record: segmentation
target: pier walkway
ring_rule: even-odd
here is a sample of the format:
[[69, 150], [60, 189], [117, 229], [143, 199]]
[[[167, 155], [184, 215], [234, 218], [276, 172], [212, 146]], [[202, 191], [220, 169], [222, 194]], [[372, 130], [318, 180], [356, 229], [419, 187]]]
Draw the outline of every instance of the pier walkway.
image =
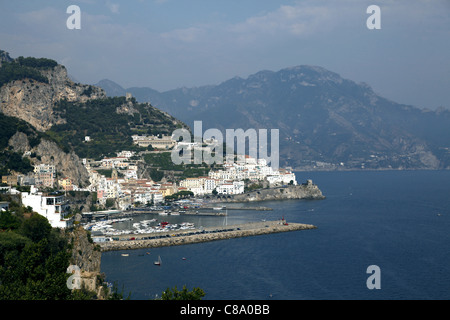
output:
[[281, 220], [277, 221], [266, 221], [226, 226], [198, 229], [182, 230], [148, 234], [130, 235], [121, 235], [117, 241], [109, 241], [98, 243], [103, 251], [124, 250], [148, 248], [182, 245], [243, 237], [302, 230], [315, 229], [316, 226], [307, 224], [293, 223], [286, 224]]

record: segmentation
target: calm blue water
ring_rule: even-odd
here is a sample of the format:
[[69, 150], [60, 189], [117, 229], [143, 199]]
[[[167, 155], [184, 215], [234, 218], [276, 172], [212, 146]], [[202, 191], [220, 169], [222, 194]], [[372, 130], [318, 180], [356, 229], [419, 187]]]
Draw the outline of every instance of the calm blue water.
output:
[[[102, 272], [106, 273], [108, 282], [117, 282], [133, 300], [152, 299], [169, 287], [201, 287], [206, 293], [205, 300], [212, 299], [260, 300], [273, 299], [293, 300], [306, 299], [450, 299], [450, 172], [417, 171], [391, 172], [329, 172], [297, 173], [297, 180], [302, 181], [311, 178], [328, 198], [321, 201], [283, 201], [252, 204], [273, 207], [273, 211], [262, 212], [246, 211], [229, 211], [228, 224], [265, 219], [278, 219], [283, 215], [288, 221], [315, 224], [319, 229], [228, 240], [185, 246], [151, 249], [149, 255], [143, 254], [149, 250], [128, 250], [129, 257], [122, 257], [120, 252], [107, 252], [102, 254]], [[369, 275], [366, 271], [369, 265], [378, 265], [381, 270], [381, 290], [369, 290], [365, 284]], [[159, 268], [153, 265], [159, 254], [164, 263]], [[217, 224], [223, 224], [223, 218], [208, 218], [217, 220]]]

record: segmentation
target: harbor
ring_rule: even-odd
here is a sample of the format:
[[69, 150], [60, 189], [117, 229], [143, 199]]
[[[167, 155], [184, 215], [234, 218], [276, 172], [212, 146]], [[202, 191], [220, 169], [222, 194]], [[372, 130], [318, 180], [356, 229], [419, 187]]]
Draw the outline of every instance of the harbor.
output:
[[[302, 230], [313, 229], [317, 226], [298, 223], [287, 223], [284, 217], [277, 220], [269, 216], [273, 208], [262, 206], [251, 206], [239, 204], [231, 204], [227, 205], [221, 204], [189, 203], [185, 201], [177, 206], [165, 207], [140, 208], [119, 212], [99, 212], [89, 216], [90, 221], [84, 224], [84, 228], [91, 232], [93, 240], [104, 251], [125, 250], [174, 246], [243, 237]], [[261, 211], [261, 217], [247, 221], [247, 214], [238, 211]]]
[[202, 228], [200, 229], [179, 230], [167, 231], [163, 233], [154, 234], [154, 233], [135, 235], [123, 235], [119, 236], [114, 240], [109, 239], [98, 243], [102, 251], [127, 250], [147, 248], [153, 248], [169, 246], [174, 246], [198, 243], [244, 237], [270, 234], [284, 232], [314, 229], [318, 227], [309, 224], [293, 223], [288, 223], [283, 219], [275, 221], [268, 221], [252, 222], [228, 226]]

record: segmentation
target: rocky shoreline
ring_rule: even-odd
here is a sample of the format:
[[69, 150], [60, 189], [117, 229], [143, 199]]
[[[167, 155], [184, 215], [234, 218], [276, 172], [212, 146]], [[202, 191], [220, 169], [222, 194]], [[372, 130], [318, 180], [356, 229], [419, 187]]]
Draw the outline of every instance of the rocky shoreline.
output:
[[214, 197], [212, 201], [224, 203], [241, 202], [265, 201], [297, 199], [316, 200], [321, 200], [325, 198], [318, 186], [313, 183], [312, 180], [307, 180], [306, 183], [298, 185], [288, 185], [280, 187], [261, 189], [256, 190], [242, 194], [232, 195], [219, 195]]

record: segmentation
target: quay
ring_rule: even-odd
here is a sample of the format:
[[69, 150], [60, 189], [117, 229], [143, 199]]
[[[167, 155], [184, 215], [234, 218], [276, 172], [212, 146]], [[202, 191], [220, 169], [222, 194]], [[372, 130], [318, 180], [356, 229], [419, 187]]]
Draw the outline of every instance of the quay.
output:
[[156, 234], [122, 235], [114, 241], [107, 241], [98, 243], [102, 251], [108, 251], [125, 250], [183, 245], [235, 238], [286, 232], [313, 229], [318, 228], [313, 225], [297, 223], [291, 223], [287, 224], [283, 219], [276, 221], [267, 221], [248, 223], [236, 225], [213, 227], [198, 229], [172, 231]]
[[[273, 208], [261, 206], [252, 207], [242, 206], [225, 206], [227, 207], [222, 207], [221, 211], [222, 209], [223, 211], [228, 210], [244, 210], [263, 211], [272, 211], [273, 209]], [[214, 209], [221, 208], [221, 207], [208, 206], [204, 206], [200, 209]]]
[[[227, 210], [238, 210], [261, 211], [272, 211], [273, 209], [269, 207], [258, 206], [254, 207], [244, 206], [241, 207], [237, 206], [220, 207], [210, 206], [204, 206], [194, 209], [192, 208], [177, 210], [167, 213], [167, 215], [188, 215], [211, 216], [227, 216]], [[147, 214], [161, 215], [165, 210], [134, 209], [134, 210], [121, 211], [117, 210], [104, 211], [83, 213], [83, 216], [97, 219], [111, 219], [129, 217], [137, 216]], [[220, 210], [216, 209], [220, 208]]]

